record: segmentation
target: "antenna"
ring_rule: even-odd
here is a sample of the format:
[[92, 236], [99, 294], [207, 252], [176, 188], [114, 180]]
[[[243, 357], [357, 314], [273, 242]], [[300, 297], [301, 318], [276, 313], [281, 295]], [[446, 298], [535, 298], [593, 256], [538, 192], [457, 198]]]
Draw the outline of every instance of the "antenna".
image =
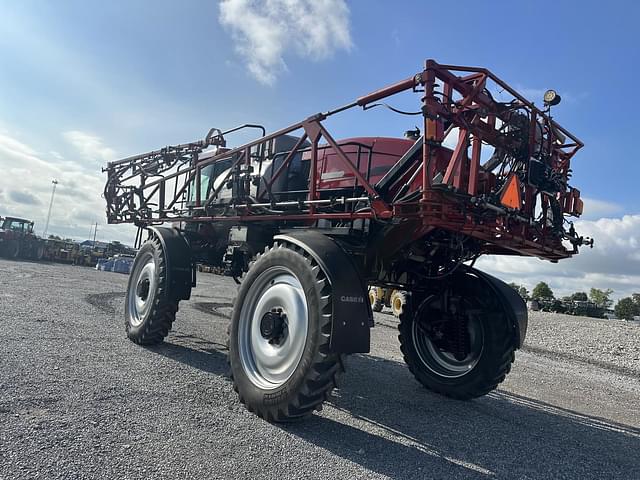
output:
[[52, 182], [53, 186], [52, 191], [48, 212], [43, 233], [43, 236], [46, 240], [47, 236], [47, 233], [53, 204], [56, 187], [59, 182], [55, 179], [53, 179]]

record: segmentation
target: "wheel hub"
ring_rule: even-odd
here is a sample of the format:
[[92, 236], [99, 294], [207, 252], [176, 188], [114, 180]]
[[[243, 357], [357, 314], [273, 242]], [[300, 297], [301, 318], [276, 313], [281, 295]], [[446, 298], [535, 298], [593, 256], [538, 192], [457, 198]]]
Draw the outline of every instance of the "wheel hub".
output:
[[298, 278], [288, 268], [275, 266], [266, 270], [254, 280], [239, 312], [238, 333], [238, 351], [243, 369], [252, 383], [260, 388], [267, 390], [278, 388], [291, 377], [302, 357], [307, 339], [308, 325], [308, 309], [305, 292]]
[[150, 282], [148, 278], [144, 279], [138, 283], [136, 291], [137, 296], [143, 301], [144, 301], [148, 298], [150, 287]]
[[273, 308], [271, 311], [266, 313], [262, 318], [260, 324], [260, 332], [263, 338], [267, 340], [272, 344], [277, 343], [277, 344], [281, 343], [282, 338], [285, 332], [286, 324], [286, 316], [283, 312], [282, 308]]
[[[481, 322], [477, 316], [466, 313], [459, 301], [451, 301], [441, 304], [434, 300], [434, 308], [426, 308], [413, 323], [412, 336], [416, 351], [422, 362], [429, 370], [443, 377], [452, 378], [460, 377], [471, 371], [478, 362], [483, 350], [484, 334]], [[442, 307], [448, 303], [449, 311], [443, 311]]]
[[152, 309], [153, 301], [153, 293], [157, 281], [156, 274], [156, 268], [154, 256], [150, 252], [146, 252], [136, 260], [131, 275], [127, 296], [127, 300], [129, 309], [129, 323], [134, 327], [141, 325], [145, 317]]
[[468, 329], [468, 319], [466, 315], [445, 315], [442, 321], [435, 323], [425, 323], [418, 320], [420, 328], [424, 333], [434, 344], [438, 348], [450, 352], [457, 361], [463, 361], [471, 352], [470, 337], [470, 333]]

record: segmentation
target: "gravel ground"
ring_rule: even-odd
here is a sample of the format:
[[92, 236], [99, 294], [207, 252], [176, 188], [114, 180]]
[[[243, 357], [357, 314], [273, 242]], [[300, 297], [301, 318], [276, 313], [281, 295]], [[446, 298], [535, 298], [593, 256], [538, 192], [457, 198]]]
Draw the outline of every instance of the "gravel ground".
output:
[[596, 319], [543, 312], [530, 312], [530, 326], [527, 336], [527, 348], [531, 351], [542, 353], [548, 352], [568, 358], [583, 360], [604, 367], [609, 367], [625, 373], [640, 376], [640, 324], [621, 320]]
[[342, 384], [321, 412], [303, 422], [287, 426], [270, 425], [247, 412], [238, 402], [226, 373], [225, 332], [235, 287], [231, 280], [202, 273], [191, 300], [183, 303], [173, 330], [163, 345], [144, 349], [126, 340], [121, 323], [126, 276], [77, 267], [0, 260], [0, 479], [51, 479], [316, 478], [574, 478], [579, 479], [640, 478], [640, 327], [625, 323], [532, 313], [526, 349], [519, 352], [511, 374], [497, 392], [470, 402], [452, 401], [430, 393], [416, 383], [402, 363], [396, 341], [395, 318], [377, 313], [371, 354], [350, 356]]

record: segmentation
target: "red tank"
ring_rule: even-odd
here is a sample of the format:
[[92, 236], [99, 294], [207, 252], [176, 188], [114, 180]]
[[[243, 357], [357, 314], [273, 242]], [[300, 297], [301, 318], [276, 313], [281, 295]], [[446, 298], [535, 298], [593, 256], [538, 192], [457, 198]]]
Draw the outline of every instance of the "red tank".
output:
[[[340, 140], [339, 145], [349, 159], [368, 180], [372, 184], [377, 183], [389, 170], [413, 145], [414, 141], [400, 138], [378, 137], [357, 137]], [[318, 189], [336, 189], [354, 186], [355, 178], [352, 172], [345, 171], [344, 164], [340, 159], [334, 149], [327, 145], [318, 148]], [[303, 161], [311, 159], [311, 152], [306, 152], [303, 156]]]

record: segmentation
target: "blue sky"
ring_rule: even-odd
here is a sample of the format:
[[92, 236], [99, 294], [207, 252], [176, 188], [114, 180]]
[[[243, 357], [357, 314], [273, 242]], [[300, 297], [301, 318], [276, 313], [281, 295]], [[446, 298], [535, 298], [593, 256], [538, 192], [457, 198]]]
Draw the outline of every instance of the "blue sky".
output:
[[[87, 237], [92, 220], [104, 223], [103, 206], [99, 197], [102, 179], [99, 169], [107, 160], [202, 137], [211, 126], [226, 128], [250, 121], [275, 129], [310, 115], [350, 101], [364, 93], [418, 72], [427, 57], [441, 62], [485, 66], [538, 102], [545, 88], [555, 88], [564, 100], [555, 110], [556, 119], [576, 133], [587, 145], [574, 160], [574, 182], [587, 198], [585, 230], [612, 238], [601, 254], [633, 258], [640, 229], [638, 182], [640, 171], [634, 147], [640, 126], [631, 99], [637, 85], [640, 44], [637, 28], [640, 6], [637, 2], [481, 2], [459, 2], [456, 9], [445, 2], [411, 1], [402, 2], [321, 0], [217, 1], [16, 1], [1, 0], [0, 29], [0, 214], [16, 213], [34, 218], [42, 228], [53, 175], [62, 177], [49, 231], [76, 237]], [[399, 135], [413, 120], [375, 113], [347, 116], [330, 124], [335, 137], [369, 134]], [[634, 271], [602, 272], [588, 281], [613, 284], [617, 291], [631, 290], [639, 283]], [[593, 267], [587, 260], [573, 261], [556, 283], [561, 290], [570, 288], [563, 279]], [[626, 231], [617, 224], [597, 224], [600, 217], [630, 223], [629, 239], [617, 240], [614, 230]], [[520, 264], [491, 261], [487, 267], [517, 277]], [[129, 239], [130, 230], [103, 226], [97, 236]], [[400, 98], [403, 107], [418, 99]], [[529, 273], [547, 272], [546, 265]]]

